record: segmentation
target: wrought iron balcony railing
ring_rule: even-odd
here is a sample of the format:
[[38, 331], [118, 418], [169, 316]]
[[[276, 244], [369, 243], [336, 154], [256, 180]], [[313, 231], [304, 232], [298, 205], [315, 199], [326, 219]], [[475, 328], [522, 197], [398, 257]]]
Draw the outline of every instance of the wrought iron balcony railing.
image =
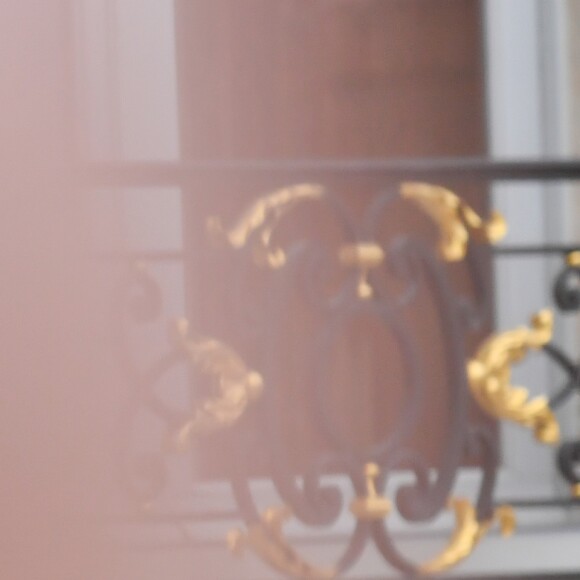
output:
[[[475, 352], [467, 352], [469, 337], [490, 315], [491, 299], [482, 264], [492, 251], [486, 247], [502, 238], [507, 226], [500, 214], [479, 215], [461, 199], [461, 186], [467, 182], [580, 180], [580, 161], [504, 162], [475, 159], [381, 161], [272, 161], [126, 164], [95, 166], [81, 173], [89, 187], [124, 187], [181, 186], [186, 196], [211, 184], [234, 193], [238, 183], [271, 182], [270, 194], [257, 191], [255, 200], [237, 220], [227, 224], [217, 216], [207, 216], [207, 236], [221, 239], [245, 266], [263, 270], [271, 285], [265, 309], [268, 328], [280, 329], [289, 289], [299, 288], [322, 322], [318, 334], [305, 337], [301, 356], [308, 368], [304, 376], [311, 384], [308, 414], [328, 446], [299, 477], [286, 464], [278, 426], [282, 413], [304, 413], [300, 408], [287, 408], [278, 390], [272, 365], [257, 369], [245, 363], [236, 344], [226, 345], [217, 337], [196, 337], [183, 319], [174, 324], [167, 351], [144, 369], [133, 369], [131, 354], [121, 347], [121, 363], [133, 388], [123, 411], [118, 464], [124, 489], [143, 507], [142, 521], [154, 522], [212, 518], [212, 514], [159, 514], [151, 507], [167, 483], [167, 457], [203, 443], [219, 431], [231, 444], [229, 479], [237, 508], [233, 513], [243, 524], [226, 538], [231, 550], [237, 554], [249, 549], [285, 576], [300, 578], [333, 578], [349, 570], [371, 541], [387, 562], [405, 574], [425, 575], [444, 572], [468, 558], [496, 522], [507, 536], [513, 533], [518, 509], [580, 506], [580, 441], [563, 441], [555, 412], [580, 390], [578, 359], [552, 341], [554, 311], [540, 305], [529, 326], [487, 336]], [[327, 405], [333, 343], [351, 320], [363, 318], [378, 320], [393, 337], [404, 369], [406, 396], [399, 412], [399, 421], [384, 439], [362, 449], [351, 444]], [[499, 460], [499, 440], [493, 424], [472, 425], [468, 418], [469, 402], [474, 402], [492, 419], [512, 422], [529, 429], [539, 445], [559, 446], [558, 469], [571, 488], [569, 498], [497, 498], [494, 493]], [[412, 432], [426, 428], [421, 418], [430, 378], [405, 317], [423, 291], [429, 292], [444, 328], [444, 354], [451, 405], [444, 450], [435, 467], [407, 443]], [[399, 550], [389, 530], [389, 518], [394, 510], [409, 523], [427, 522], [448, 509], [454, 514], [455, 528], [441, 554], [425, 562], [414, 562]], [[338, 561], [323, 565], [308, 562], [284, 536], [284, 524], [293, 518], [318, 529], [330, 526], [348, 510], [355, 524]], [[140, 291], [129, 303], [133, 313], [118, 312], [118, 333], [121, 338], [127, 323], [160, 316], [162, 297], [158, 283], [142, 264], [150, 260], [189, 259], [187, 254], [144, 252], [123, 257], [132, 265], [120, 292]], [[561, 311], [574, 312], [580, 309], [580, 244], [503, 246], [492, 250], [497, 254], [562, 254], [562, 272], [553, 283], [554, 302]], [[237, 430], [248, 414], [263, 439], [270, 467], [269, 477], [283, 503], [261, 512], [252, 493]], [[306, 238], [283, 243], [277, 241], [277, 225], [293, 218], [296, 206], [321, 203], [338, 223], [345, 239], [332, 249]], [[531, 397], [526, 388], [511, 385], [511, 366], [535, 351], [543, 352], [567, 376], [566, 384], [551, 397]], [[387, 246], [380, 237], [381, 218], [402, 202], [431, 220], [438, 233], [438, 243], [430, 245], [410, 231], [396, 236]], [[159, 396], [157, 382], [172, 366], [184, 363], [202, 377], [204, 397], [197, 396], [184, 408], [174, 409]], [[159, 451], [134, 458], [126, 445], [136, 416], [146, 408], [164, 425], [164, 439]], [[363, 179], [376, 192], [361, 220], [352, 216], [333, 190], [334, 184]], [[453, 494], [457, 473], [468, 451], [477, 454], [482, 477], [475, 503]], [[472, 297], [461, 294], [449, 274], [450, 263], [464, 263], [475, 289]], [[284, 356], [272, 331], [261, 327], [264, 361], [275, 361]], [[388, 497], [384, 492], [393, 473], [403, 469], [413, 474], [413, 480]], [[351, 496], [324, 479], [327, 472], [341, 474], [351, 485]], [[342, 272], [331, 291], [321, 283], [329, 270]], [[235, 271], [227, 284], [240, 285]]]

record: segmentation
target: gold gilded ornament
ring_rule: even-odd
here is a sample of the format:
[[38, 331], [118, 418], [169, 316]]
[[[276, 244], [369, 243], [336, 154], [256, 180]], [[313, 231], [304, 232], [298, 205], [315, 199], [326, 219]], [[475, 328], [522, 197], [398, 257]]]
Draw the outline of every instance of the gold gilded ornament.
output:
[[443, 259], [450, 262], [459, 261], [465, 257], [470, 236], [478, 242], [495, 243], [503, 238], [507, 231], [507, 225], [505, 220], [499, 212], [493, 211], [488, 221], [484, 221], [473, 209], [454, 193], [446, 188], [425, 183], [413, 182], [403, 182], [400, 191], [402, 198], [412, 201], [436, 222], [440, 231], [439, 251]]
[[511, 366], [523, 359], [530, 350], [539, 350], [551, 340], [553, 328], [553, 314], [548, 310], [542, 310], [532, 317], [530, 328], [522, 327], [493, 335], [484, 342], [473, 359], [468, 362], [467, 371], [471, 391], [478, 404], [494, 418], [510, 420], [532, 429], [537, 439], [542, 443], [555, 444], [561, 439], [559, 426], [546, 397], [540, 396], [530, 400], [528, 390], [522, 387], [511, 386]]
[[471, 555], [481, 540], [485, 536], [496, 521], [499, 523], [502, 535], [506, 538], [514, 533], [516, 525], [515, 513], [510, 506], [501, 506], [496, 509], [492, 517], [488, 520], [481, 522], [477, 520], [477, 513], [475, 508], [468, 499], [460, 498], [454, 498], [449, 501], [449, 508], [453, 510], [455, 517], [455, 528], [445, 549], [437, 556], [423, 565], [419, 566], [418, 571], [424, 574], [434, 574], [448, 570], [456, 566]]
[[177, 346], [183, 350], [191, 364], [212, 380], [216, 392], [215, 397], [208, 399], [193, 411], [191, 418], [179, 429], [175, 437], [174, 445], [179, 450], [187, 449], [191, 441], [200, 436], [207, 435], [236, 423], [244, 413], [248, 405], [260, 395], [263, 389], [263, 380], [260, 374], [248, 369], [241, 357], [230, 348], [215, 339], [206, 339], [194, 340], [189, 337], [188, 324], [187, 320], [181, 319], [176, 322], [174, 330], [174, 338], [177, 342]]
[[325, 194], [322, 186], [314, 184], [300, 184], [278, 190], [257, 200], [241, 217], [231, 229], [225, 230], [217, 216], [209, 218], [207, 224], [210, 234], [218, 238], [224, 238], [233, 249], [241, 249], [247, 246], [254, 239], [253, 252], [254, 260], [257, 265], [277, 269], [283, 267], [286, 261], [286, 253], [282, 248], [273, 246], [272, 241], [273, 234], [281, 218], [299, 203], [309, 200], [318, 200]]
[[240, 557], [246, 548], [250, 548], [264, 561], [280, 572], [290, 577], [307, 580], [329, 580], [336, 577], [337, 571], [333, 569], [325, 569], [316, 567], [304, 561], [290, 545], [284, 537], [282, 527], [285, 522], [292, 517], [291, 509], [285, 507], [270, 508], [265, 511], [260, 522], [249, 527], [248, 531], [234, 530], [228, 534], [227, 541], [230, 551]]
[[357, 519], [367, 521], [382, 520], [391, 512], [392, 505], [389, 499], [378, 494], [376, 487], [376, 480], [380, 474], [379, 466], [373, 463], [370, 463], [365, 466], [365, 474], [367, 491], [366, 495], [355, 499], [351, 504], [350, 509]]

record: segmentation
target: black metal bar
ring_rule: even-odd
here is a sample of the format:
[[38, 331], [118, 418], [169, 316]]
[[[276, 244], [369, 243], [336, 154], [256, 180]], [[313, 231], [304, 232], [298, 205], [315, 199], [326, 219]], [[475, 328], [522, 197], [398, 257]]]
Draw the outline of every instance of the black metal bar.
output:
[[[503, 246], [492, 248], [492, 253], [496, 256], [502, 257], [519, 256], [531, 256], [552, 254], [565, 256], [573, 251], [580, 251], [580, 243], [575, 245], [529, 245]], [[94, 256], [96, 259], [106, 261], [123, 261], [127, 262], [140, 261], [151, 262], [184, 260], [185, 254], [184, 250], [166, 251], [139, 251], [123, 253], [119, 252], [113, 253], [99, 253]]]
[[[579, 576], [578, 571], [570, 573], [554, 573], [552, 572], [527, 574], [513, 573], [505, 573], [489, 575], [465, 576], [458, 577], [453, 575], [453, 580], [577, 580]], [[378, 576], [374, 578], [368, 577], [364, 579], [360, 578], [354, 580], [379, 580]], [[440, 580], [451, 580], [451, 576], [440, 577]], [[416, 577], [417, 580], [422, 577]]]
[[[466, 580], [578, 580], [579, 572], [567, 573], [549, 573], [520, 574], [518, 573], [505, 573], [488, 575], [466, 576], [451, 576], [438, 577], [442, 580]], [[352, 580], [384, 580], [384, 577], [375, 576], [373, 577], [357, 577]], [[415, 577], [409, 577], [408, 580], [419, 580], [425, 576], [417, 576]]]
[[425, 179], [437, 180], [502, 181], [527, 181], [580, 180], [580, 160], [534, 160], [498, 161], [485, 158], [428, 158], [383, 160], [377, 159], [342, 160], [332, 159], [308, 160], [270, 160], [175, 162], [159, 162], [92, 164], [82, 172], [89, 185], [100, 187], [131, 186], [176, 186], [195, 183], [198, 179], [219, 178], [238, 178], [254, 176], [269, 176], [282, 177], [286, 180], [316, 180], [331, 176], [356, 176], [394, 181]]
[[575, 244], [531, 245], [521, 245], [510, 246], [505, 245], [493, 248], [492, 252], [496, 255], [503, 256], [532, 256], [538, 254], [547, 254], [566, 255], [572, 252], [580, 249], [580, 244]]

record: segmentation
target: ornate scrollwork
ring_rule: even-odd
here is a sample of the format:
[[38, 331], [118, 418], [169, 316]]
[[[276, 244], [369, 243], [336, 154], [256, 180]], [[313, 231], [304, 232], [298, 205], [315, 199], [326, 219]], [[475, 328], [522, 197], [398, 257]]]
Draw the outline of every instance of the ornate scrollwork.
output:
[[439, 249], [441, 256], [447, 261], [453, 262], [461, 260], [465, 257], [470, 236], [471, 234], [475, 240], [488, 243], [494, 243], [502, 239], [507, 231], [507, 225], [502, 215], [496, 211], [492, 211], [489, 221], [484, 221], [473, 209], [454, 193], [446, 188], [425, 183], [413, 182], [406, 182], [401, 185], [400, 193], [403, 198], [413, 202], [426, 213], [438, 224], [441, 234]]
[[226, 231], [217, 217], [208, 218], [208, 230], [215, 236], [225, 238], [231, 247], [235, 249], [243, 249], [254, 237], [253, 256], [256, 264], [274, 269], [282, 267], [286, 261], [286, 253], [281, 247], [272, 247], [272, 237], [276, 227], [282, 217], [297, 204], [306, 200], [314, 200], [319, 199], [325, 194], [322, 186], [314, 184], [300, 184], [278, 190], [266, 196], [259, 199], [246, 211], [232, 228]]
[[178, 431], [175, 442], [179, 450], [185, 449], [193, 439], [230, 426], [237, 422], [244, 413], [248, 405], [260, 395], [263, 389], [263, 378], [258, 372], [249, 370], [240, 356], [218, 340], [210, 339], [192, 340], [189, 336], [188, 320], [180, 319], [175, 323], [175, 337], [177, 344], [183, 351], [190, 362], [204, 374], [212, 379], [217, 392], [214, 398], [208, 399], [194, 409], [192, 416]]
[[524, 387], [513, 387], [510, 382], [512, 364], [522, 360], [529, 350], [543, 348], [552, 338], [553, 316], [550, 310], [542, 310], [532, 318], [531, 328], [522, 327], [495, 335], [486, 340], [473, 359], [469, 361], [467, 367], [469, 382], [472, 394], [482, 408], [495, 418], [510, 420], [532, 429], [537, 439], [544, 443], [553, 444], [558, 442], [560, 435], [559, 425], [551, 409], [547, 398], [539, 397], [529, 400], [529, 392]]
[[250, 548], [259, 556], [277, 570], [290, 577], [309, 580], [328, 580], [336, 577], [338, 570], [318, 568], [304, 561], [288, 543], [283, 534], [282, 525], [292, 517], [292, 512], [287, 506], [267, 509], [263, 515], [261, 521], [249, 527], [248, 531], [233, 530], [228, 534], [227, 541], [229, 549], [237, 555], [241, 555], [245, 548]]
[[[229, 549], [240, 555], [247, 548], [285, 576], [307, 579], [331, 579], [353, 566], [370, 539], [389, 563], [404, 573], [431, 574], [447, 570], [467, 558], [497, 520], [505, 535], [514, 530], [514, 513], [507, 507], [492, 508], [498, 442], [481, 427], [482, 476], [476, 508], [466, 499], [453, 499], [448, 503], [455, 516], [455, 527], [443, 552], [423, 565], [407, 560], [388, 531], [393, 505], [407, 522], [427, 522], [445, 509], [465, 453], [473, 439], [467, 419], [469, 384], [475, 397], [490, 414], [531, 426], [540, 440], [551, 440], [558, 429], [546, 399], [527, 400], [527, 390], [510, 387], [510, 366], [532, 348], [543, 348], [551, 338], [551, 314], [539, 313], [531, 330], [521, 329], [497, 336], [485, 343], [465, 371], [467, 333], [472, 330], [465, 322], [465, 297], [459, 295], [448, 276], [445, 261], [459, 261], [466, 255], [469, 238], [494, 243], [505, 233], [505, 221], [495, 212], [487, 223], [450, 190], [426, 184], [406, 182], [399, 191], [385, 192], [373, 200], [359, 222], [339, 195], [312, 184], [291, 185], [259, 199], [227, 230], [216, 217], [208, 221], [209, 230], [235, 249], [249, 249], [257, 265], [276, 270], [264, 310], [268, 331], [259, 335], [264, 358], [260, 362], [272, 384], [286, 381], [277, 358], [285, 355], [277, 333], [287, 320], [289, 300], [307, 300], [313, 315], [306, 332], [292, 336], [293, 357], [311, 365], [297, 369], [296, 382], [307, 386], [296, 399], [306, 403], [325, 446], [325, 453], [300, 469], [298, 478], [293, 465], [283, 460], [286, 444], [281, 436], [281, 417], [293, 400], [274, 391], [261, 402], [269, 407], [255, 417], [260, 421], [260, 436], [268, 440], [266, 459], [271, 458], [271, 482], [285, 507], [272, 508], [260, 515], [241, 453], [234, 452], [230, 487], [246, 529], [228, 534]], [[166, 455], [187, 448], [194, 440], [238, 423], [264, 388], [262, 376], [249, 368], [235, 351], [215, 339], [190, 336], [187, 320], [179, 319], [173, 327], [171, 345], [164, 355], [136, 377], [133, 402], [161, 419], [164, 429], [160, 448], [144, 466], [151, 474], [145, 500], [158, 493], [164, 481]], [[361, 320], [384, 325], [400, 357], [405, 396], [398, 416], [381, 439], [355, 446], [328, 404], [329, 390], [335, 388], [334, 355], [341, 351], [345, 328], [361, 328]], [[421, 396], [426, 373], [408, 321], [414, 314], [412, 302], [424, 294], [423, 284], [433, 302], [437, 320], [445, 326], [443, 362], [450, 378], [447, 389], [454, 409], [446, 425], [446, 444], [435, 468], [411, 446], [411, 433], [422, 426]], [[290, 545], [282, 527], [292, 516], [305, 525], [332, 526], [348, 507], [355, 521], [346, 546], [333, 567], [318, 567], [307, 561]], [[331, 211], [343, 237], [333, 248], [313, 235], [281, 247], [276, 241], [277, 228], [299, 204], [315, 200]], [[380, 227], [402, 198], [414, 203], [434, 219], [442, 231], [438, 252], [420, 238], [400, 235], [387, 247]], [[178, 411], [153, 388], [155, 383], [176, 364], [186, 363], [203, 377], [204, 393], [194, 393], [193, 410]], [[396, 469], [410, 470], [415, 478], [398, 489], [392, 500], [381, 492]], [[348, 504], [343, 486], [322, 482], [328, 472], [341, 474], [352, 483], [355, 498]], [[477, 252], [470, 252], [468, 268], [477, 271]], [[294, 282], [304, 283], [306, 292], [295, 292]], [[318, 308], [322, 308], [324, 324], [318, 327]], [[359, 346], [366, 347], [362, 331]], [[314, 262], [318, 276], [311, 276]]]
[[496, 521], [500, 524], [501, 534], [505, 537], [511, 536], [515, 530], [516, 523], [514, 510], [509, 506], [501, 506], [496, 509], [492, 517], [484, 521], [478, 521], [476, 509], [469, 500], [462, 498], [452, 498], [449, 503], [449, 508], [454, 511], [455, 519], [455, 529], [445, 549], [437, 556], [423, 565], [419, 566], [418, 571], [424, 574], [432, 574], [441, 572], [451, 569], [471, 555], [481, 540], [485, 536]]
[[[138, 364], [137, 357], [131, 356], [128, 322], [149, 322], [158, 317], [162, 320], [162, 291], [156, 279], [142, 263], [136, 263], [123, 278], [114, 304], [124, 308], [115, 312], [115, 321], [121, 370], [130, 386], [129, 393], [119, 417], [119, 429], [125, 444], [118, 452], [116, 458], [119, 469], [119, 480], [123, 489], [141, 508], [146, 509], [162, 494], [168, 482], [167, 462], [168, 454], [186, 449], [193, 439], [231, 426], [241, 418], [250, 402], [258, 397], [264, 387], [261, 375], [248, 369], [239, 355], [220, 341], [210, 338], [190, 338], [187, 320], [181, 318], [172, 326], [170, 347], [146, 365]], [[185, 361], [198, 370], [215, 394], [210, 398], [199, 403], [189, 416], [178, 410], [170, 401], [171, 395], [166, 396], [155, 389], [155, 384], [173, 367]], [[139, 421], [147, 416], [153, 417], [162, 424], [163, 433], [155, 445], [138, 431]], [[142, 448], [147, 439], [147, 452]]]
[[[222, 235], [233, 248], [244, 248], [254, 243], [254, 262], [280, 270], [274, 278], [275, 291], [267, 305], [267, 318], [272, 329], [280, 328], [287, 316], [284, 307], [296, 281], [312, 282], [313, 277], [301, 270], [313, 254], [325, 258], [316, 263], [334, 276], [336, 263], [355, 273], [334, 286], [329, 300], [310, 300], [309, 305], [326, 309], [325, 326], [300, 340], [305, 360], [312, 360], [312, 368], [301, 370], [311, 387], [308, 391], [319, 430], [332, 452], [330, 456], [315, 461], [300, 484], [286, 462], [279, 460], [285, 451], [279, 436], [279, 414], [289, 410], [276, 393], [267, 399], [268, 411], [260, 415], [269, 440], [267, 448], [272, 459], [272, 484], [288, 508], [270, 509], [261, 517], [241, 466], [232, 478], [232, 487], [248, 531], [233, 531], [229, 537], [230, 548], [239, 553], [246, 546], [283, 574], [299, 578], [331, 578], [353, 565], [371, 536], [386, 560], [403, 572], [432, 573], [452, 567], [467, 557], [492, 525], [493, 518], [508, 521], [503, 509], [493, 512], [493, 486], [496, 462], [485, 459], [477, 509], [465, 500], [454, 500], [451, 506], [456, 516], [456, 528], [445, 551], [422, 567], [407, 561], [394, 545], [387, 529], [387, 518], [395, 503], [401, 516], [409, 522], [428, 522], [446, 507], [469, 437], [467, 414], [469, 392], [465, 370], [465, 307], [447, 276], [446, 266], [428, 244], [411, 236], [399, 236], [389, 248], [382, 243], [380, 227], [387, 213], [401, 197], [417, 204], [437, 221], [443, 233], [439, 251], [447, 261], [464, 258], [470, 236], [479, 241], [497, 241], [505, 232], [505, 223], [498, 213], [485, 223], [470, 207], [445, 188], [409, 182], [399, 191], [385, 192], [373, 200], [361, 221], [355, 220], [340, 196], [315, 185], [292, 186], [260, 199], [245, 212], [233, 228], [226, 232], [214, 218], [209, 229]], [[399, 349], [405, 373], [408, 396], [391, 433], [383, 440], [359, 449], [352, 445], [326, 405], [332, 355], [343, 328], [365, 318], [383, 322]], [[445, 364], [450, 373], [449, 394], [454, 402], [454, 412], [449, 422], [447, 445], [433, 478], [427, 464], [404, 443], [420, 422], [420, 390], [424, 386], [421, 360], [405, 322], [409, 305], [420, 293], [421, 285], [428, 285], [441, 321], [445, 326]], [[341, 489], [323, 488], [319, 479], [329, 468], [350, 478], [356, 495], [349, 507], [356, 520], [349, 543], [334, 569], [316, 568], [303, 560], [282, 534], [282, 523], [293, 515], [305, 525], [331, 525], [339, 516], [345, 499]], [[314, 236], [300, 240], [284, 250], [273, 246], [273, 233], [280, 219], [306, 198], [321, 200], [333, 213], [345, 237], [335, 250], [327, 251]], [[399, 489], [393, 502], [379, 491], [400, 461], [415, 474], [415, 482]], [[264, 351], [272, 380], [276, 378], [276, 336], [274, 331], [265, 335]], [[357, 468], [365, 464], [364, 481]], [[303, 296], [311, 297], [310, 285]], [[489, 446], [497, 444], [489, 437]], [[383, 267], [386, 275], [377, 273]]]

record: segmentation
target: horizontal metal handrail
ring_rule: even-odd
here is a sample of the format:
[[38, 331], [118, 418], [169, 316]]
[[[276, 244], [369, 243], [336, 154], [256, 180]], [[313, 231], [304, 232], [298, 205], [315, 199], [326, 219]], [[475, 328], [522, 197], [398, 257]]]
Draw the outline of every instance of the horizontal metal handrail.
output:
[[94, 186], [132, 186], [136, 187], [175, 186], [193, 184], [199, 180], [223, 180], [227, 182], [233, 179], [255, 177], [262, 179], [271, 177], [288, 181], [300, 181], [323, 180], [332, 177], [352, 177], [382, 180], [388, 182], [414, 179], [484, 181], [537, 181], [580, 180], [580, 160], [498, 160], [476, 157], [455, 157], [449, 158], [363, 159], [273, 160], [222, 160], [167, 162], [136, 162], [96, 163], [85, 166], [81, 172], [88, 184]]

